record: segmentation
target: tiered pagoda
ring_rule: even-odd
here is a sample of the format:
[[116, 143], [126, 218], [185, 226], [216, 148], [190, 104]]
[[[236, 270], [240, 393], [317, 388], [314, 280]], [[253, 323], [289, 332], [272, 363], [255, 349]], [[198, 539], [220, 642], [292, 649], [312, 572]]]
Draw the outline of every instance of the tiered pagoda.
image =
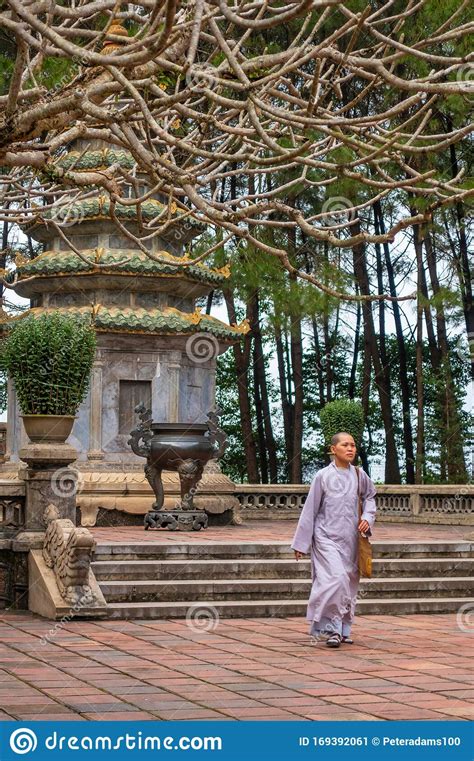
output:
[[[201, 263], [186, 266], [185, 244], [203, 230], [175, 208], [165, 234], [147, 240], [148, 257], [109, 217], [109, 199], [97, 190], [81, 200], [38, 213], [25, 232], [45, 245], [44, 253], [18, 267], [16, 293], [31, 300], [31, 311], [37, 313], [54, 310], [70, 314], [91, 315], [97, 334], [98, 345], [89, 394], [79, 410], [69, 442], [79, 451], [77, 465], [82, 475], [82, 487], [78, 496], [83, 525], [93, 525], [103, 510], [115, 512], [114, 522], [121, 522], [116, 512], [143, 513], [150, 508], [150, 493], [143, 475], [143, 460], [133, 454], [127, 442], [137, 419], [133, 409], [140, 401], [151, 408], [155, 422], [205, 422], [209, 411], [215, 408], [216, 357], [247, 332], [249, 325], [231, 326], [196, 309], [195, 300], [224, 285], [229, 275], [228, 268], [213, 269]], [[77, 142], [55, 164], [79, 172], [102, 170], [118, 164], [129, 173], [135, 172], [132, 155], [103, 142]], [[215, 514], [227, 510], [233, 484], [214, 467], [204, 476], [200, 492], [208, 495], [202, 506]], [[13, 388], [9, 396], [7, 448], [11, 468], [26, 440]], [[117, 204], [115, 214], [127, 231], [140, 235], [136, 205]], [[141, 221], [148, 224], [169, 212], [159, 200], [150, 199], [140, 204]], [[177, 474], [170, 474], [164, 488], [178, 493]], [[59, 226], [67, 241], [50, 222], [52, 218]], [[121, 193], [131, 196], [131, 187], [124, 186]]]

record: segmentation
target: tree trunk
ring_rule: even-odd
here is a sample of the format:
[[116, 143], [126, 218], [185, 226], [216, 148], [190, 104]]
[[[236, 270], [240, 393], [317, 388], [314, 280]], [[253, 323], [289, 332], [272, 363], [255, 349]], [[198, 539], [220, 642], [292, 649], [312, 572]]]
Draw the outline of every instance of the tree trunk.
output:
[[[356, 385], [356, 376], [359, 352], [360, 331], [361, 321], [361, 306], [360, 302], [357, 302], [357, 307], [356, 322], [354, 336], [354, 345], [352, 361], [348, 389], [348, 396], [351, 400], [355, 397]], [[356, 286], [356, 294], [358, 291], [357, 284]]]
[[285, 462], [286, 478], [287, 482], [291, 481], [290, 463], [292, 462], [293, 456], [292, 419], [292, 409], [289, 390], [289, 379], [286, 371], [285, 348], [280, 325], [276, 322], [275, 325], [275, 337], [281, 400], [284, 430], [285, 452]]
[[[290, 483], [302, 483], [302, 452], [303, 430], [303, 411], [304, 407], [303, 390], [303, 354], [301, 320], [301, 309], [297, 307], [295, 315], [290, 312], [290, 343], [291, 365], [291, 375], [293, 386], [292, 427], [292, 446], [293, 454], [290, 464]], [[288, 232], [288, 250], [290, 257], [295, 264], [296, 250], [296, 231], [293, 227]], [[296, 283], [296, 275], [290, 275], [290, 290]], [[290, 197], [287, 202], [294, 206], [294, 198]]]
[[214, 293], [214, 291], [210, 291], [207, 298], [206, 305], [205, 314], [210, 315], [212, 308]]
[[257, 419], [260, 440], [260, 430], [262, 434], [263, 452], [261, 444], [261, 460], [267, 464], [266, 471], [266, 481], [264, 478], [262, 465], [262, 481], [268, 483], [268, 474], [271, 483], [278, 483], [278, 470], [276, 448], [272, 425], [264, 357], [263, 343], [260, 322], [260, 316], [258, 290], [253, 293], [251, 301], [252, 328], [254, 339], [254, 374], [256, 407], [258, 411]]
[[291, 356], [294, 394], [293, 417], [293, 457], [291, 463], [291, 483], [302, 483], [302, 451], [303, 429], [303, 369], [302, 360], [303, 356], [302, 339], [301, 320], [298, 316], [292, 319], [291, 328]]
[[[6, 219], [3, 223], [2, 236], [2, 249], [0, 257], [0, 267], [3, 271], [6, 269], [7, 249], [8, 245], [8, 241], [10, 226]], [[5, 287], [2, 282], [0, 285], [0, 308], [3, 308], [3, 304], [4, 298]]]
[[[408, 378], [408, 366], [404, 333], [403, 332], [400, 307], [398, 301], [392, 302], [394, 320], [398, 346], [399, 366], [399, 378], [401, 394], [402, 406], [406, 477], [407, 483], [411, 484], [415, 482], [415, 476], [413, 434], [411, 422], [411, 397]], [[396, 298], [397, 294], [395, 276], [388, 243], [384, 243], [384, 255], [389, 287], [390, 295]], [[381, 204], [378, 199], [374, 204], [374, 210], [375, 216], [378, 221], [378, 227], [382, 235], [386, 233]]]
[[[441, 359], [439, 350], [431, 312], [431, 308], [429, 302], [429, 296], [424, 265], [422, 259], [421, 266], [421, 271], [419, 274], [419, 280], [423, 299], [422, 299], [427, 333], [427, 337], [432, 367], [435, 372], [439, 372]], [[422, 252], [422, 242], [421, 238], [417, 244], [415, 241], [415, 247], [420, 246]]]
[[[452, 482], [460, 482], [464, 483], [468, 480], [464, 457], [462, 429], [453, 384], [445, 315], [442, 304], [438, 297], [436, 304], [436, 320], [441, 369], [440, 377], [440, 405], [443, 412], [443, 424], [441, 430], [442, 439], [441, 446], [445, 461], [448, 480]], [[439, 297], [440, 293], [440, 286], [437, 272], [436, 259], [430, 234], [426, 233], [424, 240], [425, 249], [433, 294]]]
[[[253, 435], [251, 407], [248, 388], [251, 342], [251, 336], [249, 332], [243, 339], [243, 349], [240, 343], [236, 343], [232, 347], [234, 354], [237, 376], [237, 382], [240, 418], [245, 456], [247, 474], [250, 483], [259, 483], [259, 476], [257, 460], [257, 453]], [[237, 323], [234, 295], [230, 290], [225, 290], [224, 295], [227, 307], [229, 323]], [[249, 308], [247, 308], [247, 318], [249, 318]]]
[[[324, 295], [324, 307], [322, 317], [324, 344], [324, 364], [323, 368], [325, 372], [326, 390], [326, 402], [329, 402], [333, 400], [333, 391], [334, 379], [333, 364], [331, 354], [333, 346], [329, 328], [329, 298]], [[324, 246], [324, 256], [328, 267], [329, 265], [329, 252], [328, 245], [325, 241]]]
[[[321, 408], [325, 405], [325, 391], [320, 340], [318, 332], [318, 325], [314, 316], [311, 320], [315, 355], [315, 371], [318, 389], [319, 400], [319, 404]], [[309, 275], [311, 271], [311, 266], [307, 252], [305, 254], [306, 271]], [[303, 240], [305, 240], [304, 234], [302, 234]]]
[[419, 225], [413, 227], [414, 240], [414, 246], [416, 255], [417, 267], [417, 318], [416, 341], [416, 377], [417, 411], [416, 453], [415, 470], [415, 483], [420, 484], [424, 483], [425, 468], [424, 435], [424, 392], [423, 369], [423, 320], [424, 304], [423, 283], [424, 277], [422, 247], [420, 237]]
[[[463, 306], [468, 342], [471, 349], [470, 355], [471, 369], [471, 375], [474, 380], [474, 311], [473, 288], [473, 275], [471, 271], [467, 239], [466, 235], [465, 222], [466, 217], [464, 205], [459, 201], [456, 205], [456, 214], [459, 239], [459, 253], [454, 252], [457, 261]], [[456, 151], [456, 147], [453, 143], [450, 147], [451, 169], [453, 178], [457, 175], [459, 170]], [[452, 121], [448, 116], [448, 131], [452, 130]]]
[[260, 479], [262, 483], [268, 483], [268, 471], [267, 454], [265, 438], [264, 424], [264, 420], [261, 397], [257, 366], [255, 359], [256, 352], [255, 341], [253, 347], [253, 354], [254, 358], [253, 365], [253, 374], [254, 382], [253, 386], [254, 394], [254, 403], [256, 415], [258, 449], [259, 453], [260, 475]]
[[[385, 483], [399, 484], [401, 482], [400, 471], [394, 433], [394, 424], [390, 393], [390, 388], [387, 384], [386, 373], [381, 361], [379, 349], [377, 343], [371, 303], [364, 301], [362, 307], [364, 326], [364, 336], [365, 344], [370, 350], [370, 354], [374, 368], [376, 385], [378, 390], [382, 417], [385, 431], [386, 448], [385, 469]], [[361, 294], [368, 295], [370, 291], [370, 287], [365, 254], [365, 247], [362, 243], [353, 247], [353, 258], [354, 272]], [[360, 223], [358, 219], [352, 229], [356, 235], [360, 232]]]

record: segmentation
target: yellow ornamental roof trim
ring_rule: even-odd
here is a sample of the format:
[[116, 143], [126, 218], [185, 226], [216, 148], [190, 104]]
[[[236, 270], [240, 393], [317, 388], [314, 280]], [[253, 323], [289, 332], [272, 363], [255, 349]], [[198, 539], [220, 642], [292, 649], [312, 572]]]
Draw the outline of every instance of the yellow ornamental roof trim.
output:
[[241, 322], [241, 323], [237, 325], [236, 323], [231, 323], [231, 327], [243, 335], [246, 335], [251, 329], [250, 323], [249, 322], [247, 318], [244, 318]]
[[229, 278], [231, 274], [231, 268], [229, 264], [225, 264], [225, 265], [221, 267], [216, 269], [215, 271], [220, 274], [227, 278]]
[[[124, 28], [120, 19], [114, 19], [111, 24], [107, 32], [106, 38], [101, 53], [104, 54], [109, 54], [114, 51], [122, 48], [128, 37], [128, 31]], [[120, 42], [109, 39], [110, 35], [118, 36], [124, 39]]]

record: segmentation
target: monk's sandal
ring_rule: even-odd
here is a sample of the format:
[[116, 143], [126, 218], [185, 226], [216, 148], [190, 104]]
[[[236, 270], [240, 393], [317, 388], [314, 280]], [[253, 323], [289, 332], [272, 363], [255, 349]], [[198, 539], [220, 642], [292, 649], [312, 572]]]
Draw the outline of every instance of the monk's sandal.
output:
[[332, 648], [340, 647], [340, 645], [342, 641], [342, 637], [339, 633], [335, 633], [331, 635], [331, 637], [326, 641], [326, 645], [329, 647], [334, 647]]
[[328, 632], [319, 632], [311, 635], [310, 638], [310, 644], [312, 645], [316, 645], [321, 642], [325, 643], [332, 634]]

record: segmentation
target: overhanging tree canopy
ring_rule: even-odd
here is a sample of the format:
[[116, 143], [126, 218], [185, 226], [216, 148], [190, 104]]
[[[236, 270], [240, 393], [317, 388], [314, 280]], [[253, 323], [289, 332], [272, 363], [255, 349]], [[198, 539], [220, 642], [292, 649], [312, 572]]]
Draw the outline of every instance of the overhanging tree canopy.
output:
[[[224, 0], [147, 0], [138, 4], [121, 4], [114, 1], [5, 0], [0, 7], [4, 72], [0, 125], [0, 219], [26, 224], [38, 213], [86, 197], [96, 185], [107, 198], [111, 215], [120, 227], [117, 206], [134, 208], [142, 222], [138, 233], [126, 232], [145, 253], [145, 240], [167, 230], [176, 211], [182, 211], [181, 224], [201, 222], [217, 232], [198, 258], [203, 259], [231, 239], [276, 256], [288, 271], [332, 293], [315, 270], [302, 270], [283, 242], [287, 234], [349, 250], [358, 244], [390, 241], [411, 225], [429, 222], [437, 209], [463, 204], [471, 193], [462, 160], [454, 171], [441, 158], [451, 146], [464, 143], [472, 128], [464, 119], [473, 93], [473, 64], [467, 41], [474, 28], [467, 0], [450, 0], [442, 4], [433, 0], [372, 2], [325, 0], [241, 0], [238, 4]], [[127, 170], [122, 162], [88, 172], [73, 165], [61, 168], [57, 158], [78, 138], [102, 140], [132, 154], [136, 168]], [[364, 221], [364, 211], [392, 195], [399, 205], [391, 228], [375, 233]], [[166, 200], [162, 213], [151, 220], [139, 211], [151, 196]], [[51, 215], [50, 225], [62, 228], [59, 216]], [[124, 189], [134, 185], [134, 198]]]

